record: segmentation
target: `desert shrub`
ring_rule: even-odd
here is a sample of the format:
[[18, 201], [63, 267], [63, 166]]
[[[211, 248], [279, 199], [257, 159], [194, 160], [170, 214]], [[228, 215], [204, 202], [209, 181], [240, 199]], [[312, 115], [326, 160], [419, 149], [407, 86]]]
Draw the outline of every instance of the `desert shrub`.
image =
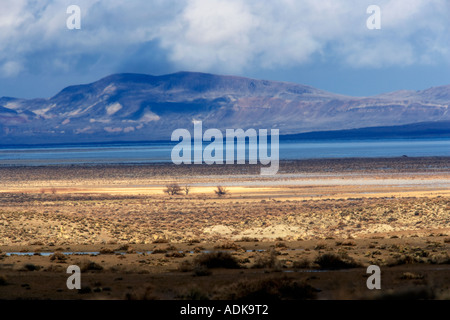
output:
[[450, 257], [447, 253], [445, 254], [439, 254], [433, 255], [429, 258], [429, 262], [432, 264], [450, 264]]
[[83, 263], [82, 261], [80, 268], [81, 272], [92, 271], [99, 271], [103, 270], [103, 267], [99, 264], [95, 262], [91, 261], [84, 261]]
[[185, 254], [183, 252], [179, 252], [175, 251], [175, 252], [166, 253], [165, 256], [165, 257], [180, 258], [185, 257]]
[[282, 266], [277, 258], [277, 252], [274, 250], [270, 250], [269, 252], [261, 254], [257, 257], [254, 264], [251, 268], [265, 268], [278, 269]]
[[339, 255], [331, 253], [327, 253], [320, 255], [316, 258], [314, 262], [318, 265], [320, 269], [331, 270], [346, 269], [360, 267], [361, 265], [357, 263], [354, 259], [345, 254], [341, 254]]
[[287, 248], [287, 245], [283, 242], [277, 242], [275, 245], [276, 248], [283, 248], [283, 249]]
[[56, 252], [50, 256], [50, 260], [52, 261], [63, 262], [67, 260], [67, 258], [63, 253], [59, 252]]
[[327, 245], [324, 243], [321, 243], [317, 244], [314, 248], [314, 250], [323, 250], [327, 248]]
[[345, 241], [341, 243], [343, 244], [340, 245], [345, 246], [356, 246], [356, 243], [353, 241], [347, 240], [349, 241]]
[[176, 183], [172, 184], [166, 185], [166, 189], [163, 191], [169, 195], [181, 195], [182, 193], [182, 188], [177, 184]]
[[163, 237], [159, 237], [157, 238], [151, 243], [156, 244], [167, 243], [170, 241], [167, 238]]
[[228, 242], [214, 246], [214, 249], [233, 250], [243, 250], [245, 249], [241, 246], [233, 242]]
[[[136, 251], [133, 247], [128, 244], [125, 244], [121, 246], [114, 250], [115, 251], [126, 251], [128, 253], [135, 253]], [[103, 249], [107, 251], [109, 249]]]
[[405, 272], [401, 275], [400, 279], [404, 280], [408, 280], [423, 279], [424, 277], [424, 276], [420, 274], [416, 274], [411, 272]]
[[413, 256], [408, 254], [406, 255], [399, 255], [391, 259], [387, 264], [389, 267], [398, 266], [396, 265], [413, 264], [418, 262], [418, 260]]
[[29, 264], [25, 264], [23, 270], [28, 271], [39, 271], [41, 268], [41, 266], [35, 265], [31, 263], [27, 263]]
[[168, 252], [166, 251], [168, 250], [164, 249], [157, 248], [153, 250], [152, 253], [153, 254], [164, 254]]
[[99, 252], [101, 254], [113, 254], [115, 253], [114, 250], [107, 248], [101, 248]]
[[256, 300], [260, 301], [269, 300], [298, 300], [315, 299], [317, 290], [305, 282], [301, 282], [287, 277], [263, 279], [255, 280], [242, 280], [236, 283], [226, 287], [221, 290], [222, 291], [217, 298], [227, 300]]
[[218, 251], [219, 252], [214, 252], [202, 254], [198, 256], [193, 260], [196, 265], [207, 267], [205, 268], [217, 268], [236, 269], [241, 267], [238, 262], [230, 253], [226, 252], [222, 252]]
[[201, 276], [208, 276], [212, 274], [212, 273], [207, 267], [200, 265], [196, 265], [193, 271], [194, 271], [193, 275], [198, 277]]
[[216, 195], [220, 196], [218, 197], [226, 195], [228, 192], [228, 191], [225, 187], [219, 186], [217, 186], [215, 191]]
[[0, 286], [4, 286], [8, 285], [8, 283], [7, 279], [4, 275], [0, 275]]
[[311, 268], [311, 263], [307, 258], [303, 258], [298, 261], [294, 261], [293, 264], [293, 268], [298, 269], [307, 269]]
[[191, 261], [185, 260], [181, 262], [178, 267], [178, 271], [183, 272], [188, 272], [193, 271], [194, 266], [193, 265]]
[[165, 249], [169, 251], [179, 250], [174, 246], [175, 245], [170, 244], [169, 243]]
[[48, 266], [45, 270], [45, 271], [50, 272], [55, 272], [53, 273], [60, 272], [64, 272], [65, 270], [64, 266], [60, 265], [58, 265], [52, 264]]
[[238, 240], [235, 241], [240, 242], [257, 242], [260, 240], [257, 238], [253, 238], [245, 236]]
[[194, 244], [202, 242], [198, 239], [194, 238], [190, 239], [186, 242], [190, 245], [193, 245]]

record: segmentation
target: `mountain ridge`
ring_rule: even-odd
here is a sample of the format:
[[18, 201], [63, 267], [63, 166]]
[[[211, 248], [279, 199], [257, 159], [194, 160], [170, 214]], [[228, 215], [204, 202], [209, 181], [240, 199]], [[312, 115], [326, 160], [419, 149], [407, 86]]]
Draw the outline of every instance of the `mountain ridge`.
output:
[[94, 137], [99, 141], [125, 140], [129, 141], [146, 140], [169, 140], [172, 131], [178, 128], [192, 129], [192, 120], [202, 120], [205, 128], [217, 128], [221, 130], [228, 128], [279, 128], [282, 135], [319, 131], [343, 130], [382, 126], [396, 126], [416, 123], [450, 120], [450, 85], [415, 91], [404, 90], [367, 97], [353, 97], [332, 93], [306, 85], [233, 76], [225, 76], [203, 73], [183, 71], [166, 75], [157, 76], [144, 74], [124, 73], [110, 75], [92, 83], [68, 86], [50, 98], [24, 99], [8, 97], [0, 97], [0, 144], [27, 142], [90, 142]]

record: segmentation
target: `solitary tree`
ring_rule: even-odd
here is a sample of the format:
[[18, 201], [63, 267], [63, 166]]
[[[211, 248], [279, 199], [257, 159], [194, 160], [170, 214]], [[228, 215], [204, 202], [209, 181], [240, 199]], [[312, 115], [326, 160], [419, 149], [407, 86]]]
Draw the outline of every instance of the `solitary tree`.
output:
[[171, 184], [167, 185], [165, 190], [163, 191], [169, 195], [180, 195], [182, 192], [182, 188], [177, 184]]
[[215, 190], [215, 192], [219, 197], [227, 194], [228, 192], [228, 191], [225, 187], [219, 186], [217, 186], [217, 190]]

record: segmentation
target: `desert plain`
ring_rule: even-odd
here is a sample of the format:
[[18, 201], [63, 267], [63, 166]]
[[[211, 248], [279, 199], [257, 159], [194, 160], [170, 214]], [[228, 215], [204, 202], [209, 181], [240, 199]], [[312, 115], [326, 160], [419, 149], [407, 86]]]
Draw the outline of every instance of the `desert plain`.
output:
[[[261, 177], [259, 165], [208, 165], [138, 164], [26, 166], [0, 166], [0, 299], [231, 299], [450, 299], [450, 157], [401, 158], [363, 158], [281, 161], [278, 175]], [[70, 264], [80, 266], [82, 288], [70, 290], [66, 284]], [[381, 271], [381, 289], [367, 289], [368, 265], [378, 265]], [[178, 194], [166, 194], [167, 186], [180, 186]], [[225, 189], [224, 194], [216, 194], [218, 185]]]

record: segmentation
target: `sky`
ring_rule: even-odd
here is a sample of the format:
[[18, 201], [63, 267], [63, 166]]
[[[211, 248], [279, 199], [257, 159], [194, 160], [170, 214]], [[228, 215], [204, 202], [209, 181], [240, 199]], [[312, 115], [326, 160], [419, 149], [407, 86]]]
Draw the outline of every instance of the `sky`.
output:
[[[241, 0], [0, 0], [0, 96], [27, 98], [47, 98], [56, 94], [66, 86], [93, 82], [113, 73], [131, 72], [159, 75], [182, 71], [193, 71], [301, 83], [332, 92], [355, 96], [366, 96], [404, 89], [420, 90], [435, 86], [450, 84], [450, 0], [279, 0], [275, 1]], [[73, 12], [66, 13], [70, 4], [80, 7], [80, 29], [68, 29], [66, 20], [73, 21]], [[368, 28], [368, 20], [373, 24], [375, 11], [366, 11], [371, 4], [380, 7], [379, 29]]]

